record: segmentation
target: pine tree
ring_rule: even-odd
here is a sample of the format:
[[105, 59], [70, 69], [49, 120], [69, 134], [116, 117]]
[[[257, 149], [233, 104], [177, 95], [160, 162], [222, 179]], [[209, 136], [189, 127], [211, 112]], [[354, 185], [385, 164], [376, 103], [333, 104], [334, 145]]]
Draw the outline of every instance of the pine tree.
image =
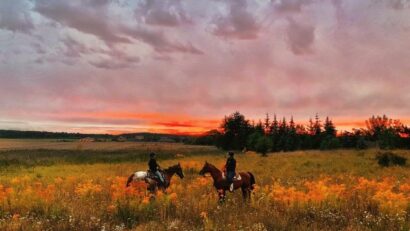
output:
[[296, 126], [293, 119], [293, 117], [292, 115], [287, 131], [287, 135], [284, 149], [287, 151], [291, 151], [296, 150], [298, 145], [297, 138]]
[[324, 130], [325, 136], [336, 137], [336, 133], [337, 133], [336, 129], [331, 119], [328, 118], [330, 117], [326, 117], [325, 123], [324, 126]]
[[313, 136], [315, 133], [315, 129], [314, 124], [312, 118], [310, 118], [309, 120], [308, 129], [307, 127], [308, 134]]
[[284, 118], [283, 116], [282, 122], [280, 123], [278, 132], [279, 140], [278, 146], [279, 150], [282, 150], [287, 151], [286, 146], [286, 141], [288, 137], [288, 127], [285, 116]]
[[266, 113], [266, 117], [264, 122], [264, 126], [265, 134], [270, 134], [270, 120], [269, 115], [270, 114]]
[[270, 134], [272, 142], [272, 151], [275, 152], [280, 151], [279, 146], [278, 148], [279, 140], [279, 124], [277, 120], [276, 114], [274, 114], [274, 117], [272, 123], [270, 127]]
[[255, 127], [255, 132], [260, 133], [258, 134], [264, 135], [264, 127], [261, 120], [259, 120]]
[[316, 136], [320, 136], [322, 132], [322, 125], [318, 115], [317, 113], [315, 116], [315, 122], [313, 126], [314, 126], [314, 135]]

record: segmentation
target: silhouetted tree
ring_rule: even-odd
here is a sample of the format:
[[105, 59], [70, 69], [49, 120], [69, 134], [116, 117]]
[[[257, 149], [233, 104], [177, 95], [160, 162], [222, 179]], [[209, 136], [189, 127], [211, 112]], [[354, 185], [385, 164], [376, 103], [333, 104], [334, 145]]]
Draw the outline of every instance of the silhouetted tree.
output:
[[279, 138], [280, 140], [279, 131], [279, 124], [277, 120], [276, 114], [274, 114], [274, 118], [271, 125], [270, 132], [271, 139], [272, 143], [272, 150], [273, 152], [277, 152], [280, 151], [279, 146]]
[[269, 134], [271, 133], [270, 128], [271, 130], [270, 117], [269, 119], [269, 115], [267, 112], [266, 117], [264, 122], [264, 126], [265, 134]]
[[279, 141], [278, 146], [279, 146], [279, 150], [282, 150], [287, 151], [286, 146], [288, 135], [288, 127], [285, 116], [282, 120], [282, 121], [279, 126], [279, 130], [278, 133], [279, 137]]
[[293, 151], [297, 149], [298, 147], [298, 139], [296, 130], [296, 126], [293, 119], [293, 116], [292, 116], [288, 126], [286, 140], [284, 150], [289, 151]]
[[249, 135], [252, 130], [248, 120], [246, 120], [244, 116], [240, 112], [236, 112], [225, 118], [221, 126], [222, 130], [223, 128], [223, 133], [221, 145], [222, 148], [228, 150], [226, 149], [242, 150], [245, 146]]
[[265, 133], [264, 125], [262, 123], [260, 119], [259, 121], [254, 128], [254, 132], [256, 132], [262, 135], [266, 134]]
[[336, 137], [336, 133], [337, 133], [336, 129], [331, 119], [328, 118], [330, 117], [326, 117], [326, 119], [324, 125], [324, 134], [325, 136]]
[[381, 116], [373, 116], [367, 120], [366, 119], [367, 134], [370, 140], [377, 141], [381, 149], [390, 149], [398, 147], [401, 141], [401, 138], [400, 134], [404, 131], [404, 127], [402, 123], [398, 120], [394, 120], [389, 118], [385, 115]]
[[296, 124], [291, 116], [289, 124], [284, 116], [279, 123], [275, 113], [272, 122], [267, 113], [263, 123], [260, 119], [258, 123], [249, 123], [242, 114], [236, 112], [231, 115], [226, 117], [221, 126], [222, 133], [216, 132], [212, 135], [198, 139], [197, 143], [209, 143], [213, 142], [219, 147], [226, 149], [242, 149], [246, 146], [249, 150], [253, 150], [264, 153], [270, 150], [274, 152], [281, 151], [290, 151], [300, 149], [321, 149], [325, 150], [339, 148], [339, 147], [348, 148], [364, 149], [373, 143], [378, 143], [380, 148], [384, 149], [401, 148], [410, 148], [410, 128], [405, 126], [398, 120], [394, 120], [390, 119], [386, 116], [373, 116], [366, 121], [367, 129], [353, 129], [353, 132], [342, 132], [337, 135], [337, 131], [335, 126], [330, 118], [326, 117], [323, 126], [317, 113], [314, 120], [310, 119], [306, 127], [300, 124]]

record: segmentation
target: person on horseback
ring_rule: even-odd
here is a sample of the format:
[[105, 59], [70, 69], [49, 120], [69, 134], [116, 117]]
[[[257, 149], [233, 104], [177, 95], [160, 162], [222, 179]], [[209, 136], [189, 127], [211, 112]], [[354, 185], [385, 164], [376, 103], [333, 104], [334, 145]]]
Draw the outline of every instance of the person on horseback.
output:
[[148, 163], [149, 169], [151, 172], [159, 178], [160, 182], [161, 185], [165, 185], [165, 182], [161, 173], [161, 169], [159, 165], [157, 163], [156, 158], [156, 154], [154, 153], [150, 153], [150, 159]]
[[233, 180], [234, 179], [236, 172], [235, 174], [236, 166], [236, 161], [234, 158], [234, 154], [231, 150], [230, 152], [228, 152], [229, 157], [227, 159], [225, 167], [226, 172], [226, 176], [227, 180], [229, 186], [231, 187], [229, 189], [232, 193], [234, 189]]

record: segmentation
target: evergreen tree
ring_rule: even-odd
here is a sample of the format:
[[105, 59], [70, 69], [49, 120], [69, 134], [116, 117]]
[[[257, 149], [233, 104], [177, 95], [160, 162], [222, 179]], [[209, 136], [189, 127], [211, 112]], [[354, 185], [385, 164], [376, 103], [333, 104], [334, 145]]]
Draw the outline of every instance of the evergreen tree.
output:
[[316, 136], [320, 136], [322, 132], [322, 125], [318, 115], [317, 113], [315, 116], [315, 122], [313, 126], [314, 128], [314, 135]]
[[254, 131], [256, 132], [254, 132], [248, 137], [247, 144], [247, 149], [249, 150], [256, 151], [256, 145], [260, 137], [264, 136], [262, 135], [258, 132]]
[[326, 137], [328, 136], [332, 137], [336, 137], [336, 133], [337, 133], [336, 129], [332, 121], [332, 120], [329, 119], [329, 117], [326, 117], [325, 123], [324, 126], [324, 133]]
[[287, 151], [286, 147], [286, 143], [288, 136], [288, 127], [285, 116], [284, 118], [283, 116], [282, 122], [280, 123], [278, 132], [279, 140], [278, 146], [279, 150], [282, 150]]
[[264, 126], [265, 134], [269, 134], [271, 133], [270, 128], [271, 130], [270, 117], [269, 119], [269, 115], [267, 112], [266, 117], [264, 122]]
[[316, 149], [318, 149], [320, 146], [321, 141], [322, 143], [322, 123], [319, 118], [319, 116], [316, 112], [315, 118], [315, 122], [313, 124], [313, 130], [312, 128], [313, 135], [311, 138], [311, 144], [312, 144], [311, 148]]
[[290, 120], [287, 132], [287, 137], [284, 150], [289, 151], [293, 151], [297, 149], [298, 147], [298, 142], [297, 137], [296, 126], [293, 119], [293, 115]]
[[315, 128], [312, 118], [309, 119], [308, 129], [307, 127], [308, 134], [313, 136], [315, 133]]
[[268, 137], [264, 136], [260, 136], [256, 143], [256, 144], [255, 148], [256, 152], [260, 153], [264, 156], [266, 156], [267, 152], [271, 149], [272, 145], [272, 143], [270, 139]]
[[255, 131], [256, 132], [262, 135], [266, 134], [265, 133], [264, 125], [263, 125], [261, 120], [259, 120], [259, 121], [256, 125], [254, 129]]
[[274, 116], [270, 129], [270, 133], [272, 146], [272, 150], [273, 152], [277, 152], [280, 151], [279, 146], [279, 138], [280, 140], [279, 133], [279, 124], [277, 120], [276, 114], [274, 114]]

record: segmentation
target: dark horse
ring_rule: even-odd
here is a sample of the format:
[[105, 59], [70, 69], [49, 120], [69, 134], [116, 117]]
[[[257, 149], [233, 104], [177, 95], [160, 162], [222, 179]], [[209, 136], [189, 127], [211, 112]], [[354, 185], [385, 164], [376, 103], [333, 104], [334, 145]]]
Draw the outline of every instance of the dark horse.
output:
[[163, 170], [164, 175], [165, 179], [165, 183], [164, 185], [160, 185], [158, 181], [158, 180], [152, 178], [148, 175], [147, 171], [139, 171], [134, 173], [130, 175], [127, 181], [126, 186], [129, 187], [132, 181], [136, 181], [143, 180], [147, 183], [147, 190], [151, 192], [152, 193], [156, 193], [159, 188], [163, 191], [164, 191], [168, 188], [171, 182], [171, 178], [176, 174], [183, 180], [184, 176], [180, 163], [176, 164], [178, 165], [175, 165]]
[[[223, 176], [222, 171], [221, 171], [213, 165], [207, 162], [206, 161], [202, 169], [198, 174], [203, 175], [206, 173], [210, 173], [214, 181], [214, 185], [218, 192], [220, 202], [224, 202], [226, 194], [226, 190], [229, 190], [229, 185], [227, 181]], [[245, 200], [250, 199], [251, 195], [251, 191], [254, 189], [255, 179], [252, 173], [248, 172], [240, 172], [241, 180], [234, 180], [234, 190], [241, 188], [244, 201]]]

